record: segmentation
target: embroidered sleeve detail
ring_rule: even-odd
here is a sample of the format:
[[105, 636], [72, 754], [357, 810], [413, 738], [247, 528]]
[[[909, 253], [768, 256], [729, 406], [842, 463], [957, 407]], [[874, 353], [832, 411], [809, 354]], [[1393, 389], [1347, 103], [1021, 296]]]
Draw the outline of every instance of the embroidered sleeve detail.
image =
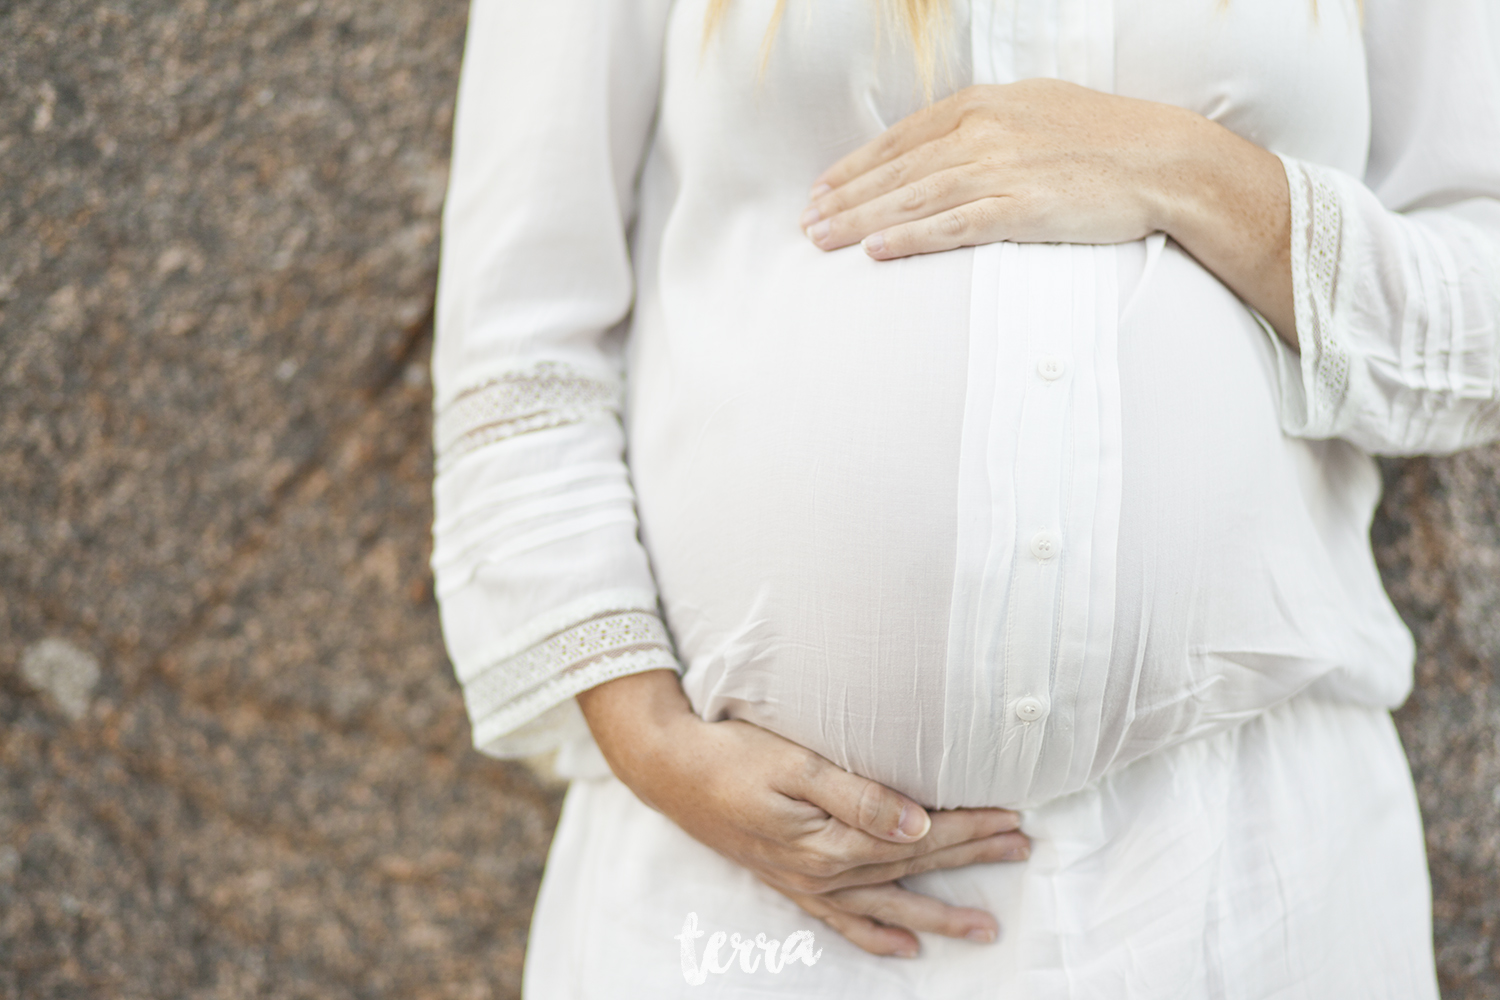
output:
[[1310, 188], [1309, 246], [1306, 265], [1312, 297], [1311, 305], [1317, 316], [1313, 348], [1317, 395], [1322, 408], [1332, 414], [1340, 409], [1349, 388], [1350, 364], [1349, 352], [1336, 333], [1335, 319], [1343, 225], [1342, 215], [1337, 193], [1325, 179], [1314, 176]]
[[1344, 250], [1346, 222], [1337, 190], [1327, 177], [1283, 156], [1291, 195], [1291, 258], [1296, 329], [1301, 357], [1299, 387], [1283, 386], [1284, 395], [1291, 388], [1296, 399], [1284, 399], [1284, 423], [1288, 432], [1311, 437], [1327, 437], [1336, 434], [1350, 389], [1351, 356], [1338, 327], [1341, 316], [1340, 260]]
[[[504, 738], [519, 733], [528, 721], [536, 718], [581, 692], [613, 679], [654, 669], [678, 669], [678, 663], [669, 649], [650, 648], [604, 655], [551, 678], [517, 698], [500, 706], [489, 715], [476, 718], [473, 728], [475, 746], [491, 747]], [[555, 742], [548, 734], [522, 741], [511, 739], [499, 748], [505, 755], [536, 753], [552, 748]]]
[[[610, 677], [657, 667], [678, 668], [666, 628], [657, 614], [635, 610], [603, 613], [560, 630], [531, 647], [498, 662], [465, 684], [465, 695], [478, 720], [496, 713], [516, 716], [518, 722], [565, 697], [600, 682], [598, 678], [575, 688], [524, 713], [520, 706], [535, 703], [540, 689], [557, 690], [604, 673]], [[569, 682], [564, 677], [579, 674]]]
[[509, 373], [459, 395], [436, 418], [434, 437], [439, 471], [475, 449], [517, 435], [581, 421], [603, 412], [617, 411], [621, 402], [619, 382], [588, 377], [560, 363], [540, 363], [527, 370]]

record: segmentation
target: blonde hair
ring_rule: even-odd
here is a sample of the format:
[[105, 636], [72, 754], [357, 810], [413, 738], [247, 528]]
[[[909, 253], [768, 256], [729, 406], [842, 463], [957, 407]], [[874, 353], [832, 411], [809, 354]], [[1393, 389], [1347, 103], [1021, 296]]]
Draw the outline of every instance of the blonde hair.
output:
[[[910, 35], [915, 55], [916, 67], [930, 98], [936, 69], [937, 51], [936, 41], [946, 29], [950, 12], [948, 0], [877, 0], [888, 12], [891, 7]], [[787, 0], [777, 0], [761, 46], [761, 70], [765, 68], [777, 30], [784, 14]], [[731, 0], [709, 0], [704, 29], [703, 40], [705, 47], [730, 6]], [[1316, 23], [1319, 17], [1319, 0], [1310, 0], [1312, 15]], [[1363, 19], [1365, 0], [1356, 0], [1359, 16]], [[1232, 0], [1218, 0], [1219, 10], [1228, 9]]]
[[[912, 41], [917, 69], [925, 87], [930, 93], [936, 70], [937, 54], [937, 40], [947, 28], [950, 11], [948, 0], [876, 0], [889, 13], [893, 13], [904, 25]], [[762, 42], [760, 57], [762, 71], [768, 61], [772, 44], [784, 14], [787, 0], [777, 0], [774, 10]], [[731, 0], [709, 0], [704, 29], [703, 40], [705, 47], [730, 6]]]

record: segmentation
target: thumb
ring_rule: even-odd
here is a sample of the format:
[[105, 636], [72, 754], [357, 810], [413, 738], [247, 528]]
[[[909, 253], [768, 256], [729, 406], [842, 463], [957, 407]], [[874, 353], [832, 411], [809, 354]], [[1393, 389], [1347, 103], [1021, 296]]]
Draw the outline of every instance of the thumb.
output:
[[913, 800], [879, 783], [850, 773], [826, 760], [803, 778], [795, 792], [797, 797], [817, 806], [846, 824], [879, 839], [899, 843], [910, 843], [922, 839], [931, 828], [931, 820], [925, 809]]

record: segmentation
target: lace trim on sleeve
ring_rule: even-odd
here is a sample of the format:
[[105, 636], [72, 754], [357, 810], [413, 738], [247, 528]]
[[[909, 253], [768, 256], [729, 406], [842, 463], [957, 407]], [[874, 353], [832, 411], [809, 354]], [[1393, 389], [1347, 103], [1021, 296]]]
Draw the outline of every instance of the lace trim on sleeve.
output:
[[564, 699], [613, 678], [656, 668], [679, 669], [669, 635], [661, 619], [652, 612], [634, 610], [602, 613], [558, 631], [533, 646], [500, 661], [465, 684], [465, 697], [474, 720], [476, 745], [485, 745], [516, 729]]
[[[495, 757], [524, 757], [553, 751], [564, 745], [591, 745], [589, 729], [572, 698], [576, 694], [617, 677], [659, 668], [681, 673], [669, 633], [659, 613], [655, 589], [625, 587], [594, 592], [526, 619], [521, 626], [475, 647], [457, 650], [453, 661], [472, 726], [475, 747]], [[445, 614], [484, 614], [483, 603], [445, 606]]]
[[617, 412], [620, 404], [620, 383], [588, 377], [561, 363], [544, 362], [522, 371], [511, 372], [463, 392], [436, 417], [434, 437], [439, 472], [463, 456], [485, 445], [521, 434], [582, 421], [604, 412]]
[[[581, 692], [613, 679], [654, 669], [677, 669], [677, 662], [669, 650], [649, 649], [602, 657], [578, 668], [558, 675], [474, 723], [473, 734], [475, 746], [493, 747], [501, 738], [520, 729], [527, 722]], [[501, 747], [502, 752], [534, 753], [553, 748], [557, 735], [550, 733], [527, 744], [518, 743], [513, 747]]]
[[1322, 404], [1330, 413], [1338, 412], [1348, 392], [1351, 360], [1349, 352], [1336, 335], [1335, 314], [1343, 225], [1340, 203], [1335, 189], [1322, 178], [1314, 176], [1312, 180], [1310, 202], [1310, 244], [1307, 254], [1307, 270], [1313, 296], [1312, 304], [1317, 316], [1314, 365], [1317, 395]]
[[1340, 262], [1346, 236], [1344, 219], [1338, 192], [1327, 177], [1283, 156], [1289, 185], [1291, 208], [1291, 256], [1295, 319], [1301, 357], [1299, 386], [1283, 385], [1284, 397], [1289, 389], [1296, 393], [1295, 399], [1284, 399], [1283, 422], [1289, 433], [1310, 437], [1334, 436], [1350, 390], [1351, 355], [1337, 328], [1340, 311]]
[[562, 630], [520, 653], [498, 662], [466, 684], [466, 692], [478, 706], [496, 706], [509, 702], [552, 677], [567, 671], [580, 669], [598, 661], [638, 652], [661, 651], [671, 657], [671, 641], [658, 615], [642, 611], [626, 611], [600, 615]]

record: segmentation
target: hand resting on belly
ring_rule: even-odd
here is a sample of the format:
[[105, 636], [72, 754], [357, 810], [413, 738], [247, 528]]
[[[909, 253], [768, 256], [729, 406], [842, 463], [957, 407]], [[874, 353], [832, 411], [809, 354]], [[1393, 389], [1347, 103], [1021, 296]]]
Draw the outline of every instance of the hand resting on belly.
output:
[[1102, 93], [1057, 79], [1030, 79], [1011, 84], [971, 86], [908, 117], [834, 165], [816, 180], [800, 224], [816, 246], [831, 251], [860, 241], [871, 258], [882, 260], [996, 242], [1109, 244], [1135, 241], [1155, 232], [1165, 232], [1268, 321], [1291, 347], [1297, 347], [1292, 288], [1289, 186], [1279, 157], [1204, 117], [1172, 105]]
[[896, 879], [935, 869], [1025, 859], [1030, 852], [1016, 813], [998, 808], [927, 813], [919, 804], [875, 782], [848, 773], [809, 750], [746, 722], [705, 722], [694, 713], [672, 672], [657, 670], [619, 678], [578, 694], [578, 702], [612, 770], [643, 802], [672, 819], [689, 834], [739, 864], [869, 952], [910, 957], [918, 952], [914, 929], [990, 943], [998, 938], [994, 916], [979, 910], [955, 907], [901, 888]]

